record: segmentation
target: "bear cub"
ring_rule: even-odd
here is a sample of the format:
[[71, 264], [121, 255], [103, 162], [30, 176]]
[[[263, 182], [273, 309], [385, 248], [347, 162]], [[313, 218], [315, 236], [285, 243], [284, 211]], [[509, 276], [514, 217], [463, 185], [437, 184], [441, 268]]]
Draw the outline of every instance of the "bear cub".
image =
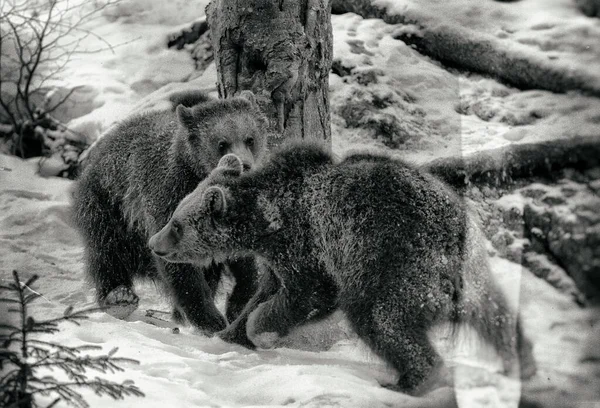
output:
[[189, 262], [228, 256], [255, 254], [267, 260], [281, 286], [265, 285], [272, 296], [266, 296], [262, 288], [239, 317], [221, 336], [238, 341], [242, 329], [253, 344], [266, 348], [294, 327], [311, 319], [325, 316], [337, 308], [343, 310], [356, 333], [378, 354], [400, 372], [398, 388], [409, 393], [420, 393], [442, 362], [426, 334], [437, 322], [468, 323], [499, 352], [508, 373], [514, 374], [518, 367], [517, 350], [529, 351], [529, 343], [522, 334], [517, 313], [513, 312], [492, 277], [479, 231], [462, 200], [442, 183], [428, 174], [401, 161], [384, 156], [365, 153], [349, 156], [340, 162], [335, 161], [326, 148], [306, 142], [289, 144], [272, 153], [269, 159], [253, 172], [242, 175], [242, 162], [232, 154], [223, 157], [218, 168], [192, 193], [184, 198], [165, 227], [150, 239], [149, 245], [156, 254], [171, 262]]
[[254, 291], [256, 270], [253, 258], [232, 256], [223, 263], [214, 262], [201, 266], [194, 264], [170, 264], [155, 256], [147, 246], [148, 239], [167, 222], [181, 200], [203, 181], [223, 156], [231, 152], [242, 159], [244, 169], [249, 170], [262, 158], [266, 150], [266, 120], [259, 110], [252, 93], [244, 91], [240, 96], [225, 100], [215, 100], [197, 91], [177, 93], [171, 97], [173, 109], [145, 112], [133, 115], [110, 129], [91, 151], [85, 168], [74, 190], [73, 205], [76, 224], [84, 240], [86, 273], [96, 289], [97, 302], [117, 317], [123, 318], [134, 310], [139, 300], [133, 289], [134, 278], [150, 278], [158, 281], [173, 301], [175, 319], [186, 319], [195, 326], [208, 332], [222, 330], [226, 325], [226, 321], [216, 308], [213, 301], [214, 292], [224, 267], [228, 268], [235, 278], [237, 283], [229, 300], [227, 315], [231, 321], [242, 309]]

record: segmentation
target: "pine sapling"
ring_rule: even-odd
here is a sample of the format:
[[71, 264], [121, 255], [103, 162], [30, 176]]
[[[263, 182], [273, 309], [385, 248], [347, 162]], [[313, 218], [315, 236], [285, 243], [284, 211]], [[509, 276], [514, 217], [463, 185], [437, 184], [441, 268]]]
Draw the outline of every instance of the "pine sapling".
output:
[[[32, 408], [41, 406], [36, 397], [40, 396], [51, 397], [51, 403], [45, 407], [54, 407], [61, 401], [73, 406], [82, 408], [90, 406], [76, 389], [85, 388], [91, 389], [99, 396], [107, 395], [115, 399], [122, 399], [126, 396], [145, 396], [131, 380], [118, 383], [97, 376], [92, 379], [88, 378], [87, 370], [91, 370], [102, 373], [113, 373], [124, 370], [118, 365], [122, 363], [140, 364], [136, 360], [115, 356], [117, 348], [112, 349], [108, 354], [92, 356], [83, 352], [102, 349], [98, 346], [86, 345], [71, 347], [38, 338], [40, 334], [55, 334], [60, 330], [58, 326], [60, 322], [69, 322], [79, 325], [81, 321], [87, 319], [90, 312], [99, 308], [74, 311], [72, 306], [68, 307], [62, 316], [46, 320], [38, 320], [30, 314], [29, 305], [41, 295], [31, 289], [31, 285], [39, 278], [36, 274], [23, 284], [19, 279], [17, 271], [13, 271], [13, 282], [8, 284], [0, 284], [0, 302], [6, 305], [7, 316], [0, 323], [0, 406], [8, 408]], [[65, 375], [55, 377], [52, 373], [58, 371]]]

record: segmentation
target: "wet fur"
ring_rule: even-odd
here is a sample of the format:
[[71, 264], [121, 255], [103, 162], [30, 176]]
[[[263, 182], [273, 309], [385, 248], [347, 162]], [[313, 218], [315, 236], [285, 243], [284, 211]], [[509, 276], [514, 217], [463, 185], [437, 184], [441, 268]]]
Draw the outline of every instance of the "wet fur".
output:
[[[250, 98], [235, 98], [227, 100], [211, 100], [206, 95], [191, 92], [178, 95], [174, 102], [186, 102], [175, 110], [152, 111], [134, 115], [111, 129], [94, 147], [85, 170], [75, 187], [73, 205], [77, 226], [84, 239], [87, 276], [95, 287], [98, 301], [101, 305], [109, 292], [121, 285], [131, 289], [135, 278], [146, 277], [159, 280], [174, 302], [178, 316], [185, 315], [193, 325], [211, 332], [224, 328], [226, 322], [214, 305], [212, 296], [224, 265], [212, 262], [206, 268], [191, 264], [171, 265], [154, 256], [147, 247], [147, 240], [165, 224], [181, 200], [201, 182], [217, 164], [223, 154], [217, 147], [220, 140], [227, 139], [238, 152], [245, 150], [240, 146], [249, 135], [255, 139], [253, 147], [242, 152], [249, 165], [261, 159], [265, 149], [264, 119]], [[255, 273], [254, 261], [237, 257], [227, 264], [238, 281], [246, 280]], [[251, 294], [238, 292], [229, 300], [242, 304], [232, 306], [239, 312]]]
[[255, 172], [238, 176], [229, 174], [220, 167], [179, 206], [169, 223], [152, 239], [161, 244], [175, 222], [183, 226], [182, 237], [167, 245], [172, 257], [184, 260], [209, 258], [217, 254], [256, 254], [268, 261], [274, 272], [257, 296], [268, 301], [253, 299], [236, 321], [220, 336], [246, 345], [245, 331], [254, 344], [262, 345], [261, 337], [285, 336], [290, 329], [311, 319], [323, 317], [339, 307], [345, 312], [354, 330], [377, 353], [400, 372], [399, 388], [414, 393], [440, 363], [440, 358], [428, 339], [427, 331], [438, 322], [469, 323], [496, 348], [505, 361], [507, 371], [517, 366], [516, 347], [529, 345], [520, 330], [517, 314], [510, 310], [504, 297], [493, 281], [478, 228], [473, 222], [463, 201], [440, 181], [410, 165], [384, 156], [359, 153], [338, 162], [320, 145], [307, 143], [292, 143], [276, 152]]

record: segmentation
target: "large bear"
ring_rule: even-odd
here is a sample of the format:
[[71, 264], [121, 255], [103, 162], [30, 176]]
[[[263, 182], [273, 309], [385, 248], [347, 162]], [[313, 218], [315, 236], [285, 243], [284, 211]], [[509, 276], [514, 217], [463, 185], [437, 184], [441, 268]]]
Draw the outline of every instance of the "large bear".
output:
[[[133, 291], [134, 278], [147, 277], [158, 280], [174, 301], [174, 315], [177, 320], [185, 318], [195, 326], [210, 333], [221, 330], [226, 327], [226, 320], [216, 308], [213, 301], [214, 292], [224, 264], [215, 262], [202, 268], [194, 264], [170, 264], [153, 255], [147, 246], [148, 238], [157, 232], [168, 220], [182, 198], [195, 189], [217, 164], [222, 156], [232, 152], [241, 158], [245, 169], [250, 169], [260, 160], [266, 150], [266, 122], [250, 92], [243, 92], [241, 96], [225, 100], [216, 100], [195, 91], [180, 93], [172, 96], [173, 109], [149, 111], [133, 115], [114, 127], [93, 147], [84, 170], [75, 188], [73, 205], [76, 223], [84, 239], [87, 275], [95, 286], [98, 303], [117, 317], [124, 317], [136, 307], [139, 299]], [[225, 263], [237, 281], [229, 303], [227, 314], [231, 320], [236, 317], [255, 290], [255, 267], [253, 258], [230, 257]]]
[[507, 371], [514, 375], [518, 365], [517, 349], [529, 353], [530, 345], [522, 334], [517, 313], [511, 311], [491, 275], [481, 237], [462, 200], [437, 179], [401, 161], [374, 154], [351, 155], [338, 163], [324, 147], [304, 142], [291, 144], [278, 150], [260, 168], [242, 175], [242, 162], [232, 154], [222, 158], [220, 166], [192, 193], [182, 201], [165, 227], [150, 239], [149, 245], [156, 254], [171, 262], [198, 262], [225, 257], [255, 254], [267, 260], [281, 285], [265, 285], [272, 296], [259, 292], [236, 321], [224, 334], [238, 340], [242, 329], [256, 346], [267, 346], [294, 327], [312, 318], [324, 316], [339, 307], [344, 311], [354, 330], [378, 354], [400, 372], [399, 389], [414, 394], [441, 362], [426, 333], [436, 322], [468, 323], [500, 353]]

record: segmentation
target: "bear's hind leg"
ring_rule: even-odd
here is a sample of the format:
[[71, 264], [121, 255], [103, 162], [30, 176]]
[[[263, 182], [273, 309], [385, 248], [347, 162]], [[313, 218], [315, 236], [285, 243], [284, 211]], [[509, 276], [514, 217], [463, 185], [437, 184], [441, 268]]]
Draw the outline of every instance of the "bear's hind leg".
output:
[[[359, 319], [355, 318], [356, 314], [349, 310], [347, 314], [358, 335], [381, 357], [399, 372], [398, 388], [403, 392], [413, 395], [420, 395], [436, 381], [436, 375], [443, 365], [443, 361], [428, 339], [426, 329], [420, 325], [419, 316], [414, 316], [414, 322], [398, 321], [395, 316], [391, 315], [387, 318], [382, 319], [376, 316], [370, 319], [363, 316]], [[358, 313], [364, 315], [364, 310]]]
[[282, 280], [282, 285], [270, 299], [260, 305], [248, 315], [246, 331], [248, 338], [256, 345], [263, 348], [269, 348], [273, 346], [277, 339], [288, 334], [290, 330], [309, 321], [313, 321], [325, 318], [336, 310], [338, 306], [338, 289], [332, 278], [324, 272], [321, 266], [306, 264], [302, 268], [294, 267], [282, 268], [277, 271]]
[[238, 344], [252, 349], [256, 347], [248, 338], [246, 334], [247, 330], [247, 324], [248, 316], [261, 304], [268, 300], [277, 293], [281, 286], [281, 283], [272, 270], [265, 266], [259, 279], [258, 288], [254, 294], [234, 321], [224, 330], [218, 333], [218, 336], [225, 341]]
[[[405, 279], [411, 272], [399, 273], [381, 285], [371, 285], [367, 281], [350, 293], [341, 294], [339, 298], [351, 300], [343, 300], [341, 305], [355, 331], [375, 352], [399, 372], [398, 388], [404, 392], [414, 395], [422, 394], [428, 388], [446, 381], [445, 376], [440, 378], [441, 370], [444, 366], [443, 360], [434, 348], [428, 337], [428, 330], [437, 322], [444, 319], [444, 314], [448, 312], [450, 299], [446, 299], [437, 291], [434, 282], [427, 285], [419, 279]], [[414, 273], [414, 277], [427, 277], [427, 273]], [[426, 296], [433, 292], [433, 297]]]
[[76, 219], [86, 244], [85, 256], [86, 274], [96, 290], [96, 300], [101, 307], [106, 307], [106, 312], [118, 318], [125, 318], [138, 307], [139, 298], [133, 291], [133, 277], [138, 271], [144, 257], [141, 253], [139, 243], [126, 228], [126, 224], [119, 215], [102, 204], [99, 197], [92, 193], [84, 196], [86, 200], [76, 201]]
[[[213, 262], [204, 269], [204, 279], [208, 287], [208, 292], [210, 293], [211, 299], [214, 299], [216, 291], [222, 275], [223, 271], [223, 265], [215, 262]], [[176, 300], [172, 313], [172, 320], [177, 323], [181, 324], [185, 324], [186, 320], [186, 315], [183, 309], [179, 306], [178, 306]], [[196, 284], [198, 287], [203, 286], [202, 282], [197, 282]], [[167, 287], [167, 290], [172, 290], [172, 288]]]

